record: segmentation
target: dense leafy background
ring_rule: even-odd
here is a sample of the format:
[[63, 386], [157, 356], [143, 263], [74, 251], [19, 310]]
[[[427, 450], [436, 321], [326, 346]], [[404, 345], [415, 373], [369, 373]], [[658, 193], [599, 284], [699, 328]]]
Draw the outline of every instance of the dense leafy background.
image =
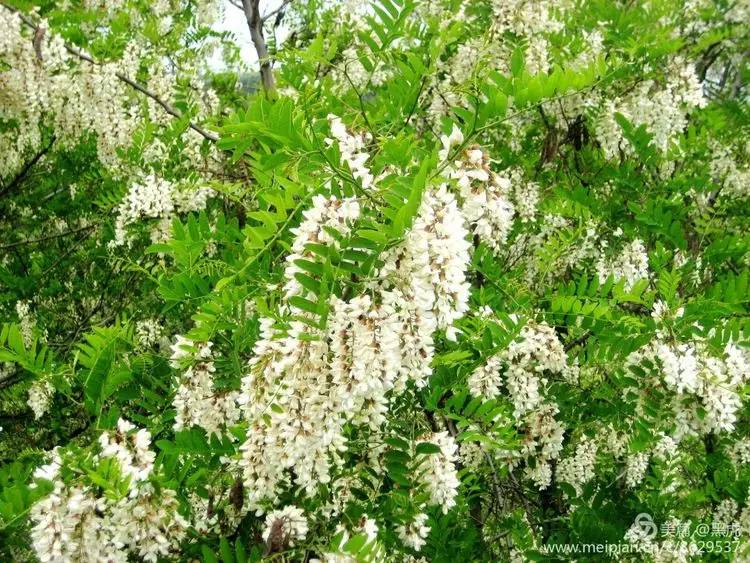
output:
[[[708, 414], [664, 382], [666, 357], [642, 352], [653, 344], [694, 346], [703, 357], [723, 358], [729, 343], [748, 354], [750, 143], [748, 2], [661, 0], [450, 1], [380, 0], [366, 7], [320, 1], [292, 2], [264, 23], [277, 82], [275, 91], [255, 91], [239, 78], [250, 72], [231, 39], [212, 30], [210, 2], [13, 2], [0, 6], [0, 146], [7, 157], [0, 184], [0, 558], [33, 561], [30, 511], [51, 486], [31, 476], [57, 446], [65, 454], [66, 484], [85, 482], [97, 497], [123, 496], [120, 474], [97, 458], [99, 436], [124, 418], [149, 431], [156, 455], [153, 486], [176, 491], [175, 509], [188, 520], [187, 533], [170, 557], [211, 561], [306, 560], [339, 549], [354, 559], [456, 561], [557, 559], [543, 550], [551, 544], [623, 543], [638, 513], [648, 513], [656, 523], [733, 524], [732, 553], [698, 549], [697, 542], [728, 539], [719, 531], [636, 559], [727, 560], [740, 553], [750, 532], [748, 366], [734, 392], [736, 422], [681, 434], [678, 413]], [[175, 432], [174, 396], [185, 366], [169, 362], [176, 335], [212, 345], [215, 389], [229, 393], [240, 389], [266, 317], [287, 324], [292, 307], [313, 333], [328, 325], [334, 300], [374, 294], [373, 283], [387, 253], [407, 240], [425, 194], [443, 184], [460, 194], [450, 170], [476, 145], [491, 159], [486, 167], [510, 182], [507, 197], [516, 210], [504, 240], [470, 236], [469, 310], [454, 323], [458, 335], [439, 329], [426, 387], [411, 385], [389, 403], [377, 465], [368, 457], [374, 438], [355, 424], [348, 425], [344, 474], [358, 483], [334, 517], [323, 508], [340, 494], [323, 483], [313, 496], [290, 485], [275, 505], [303, 507], [311, 530], [304, 542], [272, 544], [264, 539], [265, 517], [246, 510], [239, 519], [200, 526], [247, 494], [236, 464], [249, 422], [241, 420], [217, 439], [196, 426]], [[530, 475], [541, 457], [520, 453], [532, 432], [505, 385], [493, 398], [471, 394], [471, 374], [540, 323], [551, 327], [576, 376], [540, 372], [542, 392], [564, 430], [563, 451], [551, 459], [552, 483], [542, 488]], [[88, 63], [75, 56], [47, 73], [53, 45], [44, 43], [42, 61], [35, 58], [34, 26], [128, 75], [168, 102], [175, 116], [118, 78], [92, 84], [120, 85], [66, 101], [72, 122], [56, 119], [65, 108], [52, 105], [31, 110], [31, 93], [16, 82], [21, 67], [34, 85], [61, 81], [56, 97], [87, 76]], [[286, 266], [305, 213], [318, 196], [356, 199], [362, 211], [348, 234], [330, 234], [336, 243], [313, 245], [296, 278], [306, 293], [285, 299]], [[448, 430], [459, 443], [457, 505], [447, 512], [427, 505], [419, 481], [421, 459], [441, 455], [418, 437]], [[118, 221], [134, 185], [150, 186], [165, 180], [187, 199], [210, 187], [208, 200], [155, 214], [142, 213], [125, 225], [126, 240], [118, 240]], [[360, 136], [374, 182], [368, 187], [332, 139], [330, 114], [340, 117], [351, 136]], [[554, 471], [587, 440], [597, 442], [592, 475], [575, 487]], [[405, 545], [395, 528], [426, 511], [431, 531], [419, 553]], [[50, 385], [51, 397], [41, 417], [29, 408], [29, 389]], [[376, 546], [356, 530], [364, 513], [379, 525]], [[214, 47], [225, 50], [221, 71], [205, 64]], [[456, 128], [462, 137], [441, 155], [442, 139]], [[638, 456], [648, 465], [633, 483], [628, 476]], [[290, 39], [277, 46], [273, 30], [284, 22]], [[674, 438], [675, 451], [659, 456], [665, 436]], [[83, 119], [94, 111], [104, 116], [101, 126]], [[341, 547], [337, 524], [353, 537]]]

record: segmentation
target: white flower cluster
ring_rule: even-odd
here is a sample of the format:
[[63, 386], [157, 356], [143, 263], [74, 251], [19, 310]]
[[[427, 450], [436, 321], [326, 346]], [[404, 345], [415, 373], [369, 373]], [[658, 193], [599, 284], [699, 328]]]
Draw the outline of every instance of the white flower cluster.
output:
[[430, 496], [430, 503], [440, 507], [445, 515], [456, 503], [455, 498], [458, 492], [459, 482], [456, 466], [458, 446], [453, 438], [449, 433], [444, 431], [432, 434], [417, 440], [417, 444], [427, 442], [434, 444], [440, 448], [440, 453], [427, 455], [420, 465], [419, 472], [419, 480]]
[[408, 547], [416, 551], [420, 551], [425, 544], [431, 528], [426, 523], [428, 519], [427, 515], [421, 512], [415, 516], [411, 522], [397, 526], [396, 531], [400, 540]]
[[657, 343], [656, 356], [662, 363], [664, 381], [669, 388], [680, 394], [685, 392], [694, 393], [698, 390], [699, 382], [699, 371], [697, 351], [694, 345], [690, 344], [668, 345], [664, 343]]
[[[353, 298], [347, 303], [335, 297], [331, 300], [330, 347], [333, 357], [330, 367], [332, 382], [331, 398], [343, 412], [349, 411], [355, 413], [355, 422], [365, 424], [375, 431], [384, 423], [388, 408], [387, 393], [396, 385], [401, 372], [402, 362], [399, 343], [399, 327], [396, 315], [385, 306], [375, 308], [368, 294]], [[398, 383], [401, 389], [404, 384], [403, 380]]]
[[[6, 65], [0, 78], [0, 105], [3, 109], [3, 120], [17, 123], [17, 127], [0, 136], [0, 150], [4, 156], [0, 169], [0, 177], [6, 176], [20, 168], [27, 154], [40, 149], [43, 143], [41, 126], [52, 121], [57, 138], [68, 143], [76, 141], [89, 132], [96, 132], [100, 161], [111, 164], [116, 158], [116, 150], [130, 141], [135, 125], [129, 107], [124, 103], [128, 98], [124, 84], [116, 78], [117, 65], [113, 63], [75, 65], [78, 61], [66, 51], [63, 41], [58, 35], [47, 32], [42, 38], [37, 50], [20, 17], [4, 6], [0, 6], [0, 56]], [[47, 22], [41, 21], [39, 26], [48, 29]]]
[[676, 458], [678, 451], [678, 444], [673, 437], [661, 432], [659, 440], [653, 449], [653, 454], [656, 459], [662, 461], [671, 461]]
[[[462, 203], [461, 211], [472, 228], [473, 233], [495, 251], [499, 250], [506, 242], [513, 223], [514, 207], [507, 197], [511, 185], [509, 180], [494, 173], [489, 166], [490, 158], [479, 146], [473, 146], [464, 151], [460, 159], [453, 161], [447, 171], [450, 177], [456, 181]], [[453, 148], [462, 145], [464, 138], [460, 130], [454, 123], [451, 135], [440, 137], [443, 147], [440, 154], [442, 160], [448, 159]]]
[[612, 423], [606, 423], [597, 428], [598, 448], [599, 452], [605, 452], [616, 459], [622, 458], [627, 452], [629, 440], [629, 435], [616, 429]]
[[337, 248], [339, 243], [327, 230], [332, 229], [343, 235], [348, 235], [353, 224], [359, 217], [360, 209], [358, 201], [354, 198], [337, 199], [336, 197], [327, 198], [319, 194], [312, 198], [312, 206], [303, 212], [304, 219], [300, 225], [292, 230], [295, 237], [290, 254], [286, 258], [287, 265], [285, 271], [286, 282], [284, 288], [286, 298], [296, 295], [305, 295], [309, 293], [296, 278], [295, 274], [304, 272], [295, 262], [302, 259], [315, 261], [315, 254], [307, 248], [307, 244], [315, 244], [330, 245]]
[[120, 204], [117, 208], [117, 218], [115, 224], [115, 238], [112, 242], [112, 246], [119, 246], [127, 243], [127, 236], [126, 227], [140, 219], [160, 219], [161, 223], [152, 234], [152, 240], [157, 243], [164, 239], [162, 231], [167, 228], [167, 239], [169, 234], [168, 229], [174, 213], [181, 213], [204, 210], [208, 200], [214, 193], [210, 188], [200, 188], [196, 190], [181, 190], [174, 184], [162, 178], [150, 174], [141, 182], [134, 182]]
[[25, 348], [29, 348], [32, 344], [34, 335], [34, 330], [36, 326], [36, 320], [34, 314], [31, 310], [31, 306], [29, 301], [24, 301], [18, 300], [15, 306], [19, 321], [21, 335], [23, 339]]
[[294, 468], [298, 482], [312, 496], [318, 484], [330, 482], [330, 468], [329, 453], [333, 455], [344, 448], [344, 440], [340, 433], [341, 421], [329, 404], [327, 397], [328, 386], [327, 377], [326, 347], [323, 341], [310, 341], [298, 338], [307, 328], [301, 323], [295, 322], [285, 337], [278, 333], [270, 319], [261, 319], [261, 338], [256, 344], [254, 357], [251, 361], [251, 373], [243, 379], [242, 391], [239, 399], [249, 424], [247, 438], [241, 449], [244, 481], [249, 494], [249, 505], [260, 510], [263, 499], [275, 502], [282, 486], [288, 482], [287, 469]]
[[[149, 88], [165, 103], [173, 104], [174, 74], [149, 49], [149, 42], [136, 38], [127, 43], [121, 60], [89, 62], [67, 50], [63, 39], [43, 20], [37, 23], [45, 31], [39, 43], [32, 39], [33, 31], [24, 24], [20, 16], [4, 6], [0, 6], [0, 57], [5, 63], [0, 79], [0, 105], [4, 121], [16, 125], [0, 135], [0, 152], [5, 156], [0, 165], [0, 179], [13, 174], [36, 152], [40, 151], [45, 143], [42, 133], [45, 126], [52, 126], [57, 144], [72, 146], [93, 132], [99, 160], [114, 172], [122, 172], [126, 166], [119, 153], [131, 145], [136, 132], [146, 116], [154, 123], [165, 125], [174, 119], [152, 98], [141, 98], [121, 77], [135, 78], [143, 60], [154, 58], [160, 61], [149, 66]], [[209, 91], [205, 95], [189, 94], [201, 118], [214, 109], [203, 98], [215, 101], [216, 93]], [[190, 151], [195, 151], [196, 139], [203, 140], [195, 131], [189, 130], [182, 135], [185, 146], [183, 158], [188, 161]], [[118, 1], [100, 7], [98, 2], [87, 2], [108, 20], [120, 10], [111, 7], [122, 3]], [[214, 1], [198, 2], [196, 19], [200, 20], [209, 10], [215, 10]], [[146, 25], [136, 10], [127, 14], [136, 27]], [[102, 29], [82, 24], [88, 33], [101, 33]], [[181, 68], [181, 72], [191, 71], [191, 82], [196, 83], [197, 70]], [[161, 24], [172, 19], [171, 13], [158, 20]], [[146, 99], [145, 107], [137, 102]], [[192, 158], [191, 166], [199, 159]]]
[[146, 484], [136, 494], [132, 494], [124, 501], [115, 506], [112, 516], [112, 523], [116, 530], [113, 535], [133, 553], [145, 561], [154, 562], [173, 553], [185, 537], [188, 523], [178, 512], [179, 503], [175, 491], [163, 487], [157, 492], [150, 484]]
[[731, 498], [728, 498], [721, 501], [716, 507], [713, 514], [712, 521], [729, 527], [736, 519], [739, 511], [739, 506], [735, 500]]
[[28, 390], [28, 398], [27, 403], [34, 413], [35, 420], [40, 419], [48, 410], [54, 393], [54, 389], [50, 382], [42, 380], [37, 380], [32, 383]]
[[[568, 13], [576, 4], [570, 0], [493, 0], [491, 4], [493, 20], [488, 34], [477, 36], [472, 31], [478, 17], [466, 12], [464, 4], [453, 10], [445, 10], [441, 2], [419, 7], [427, 18], [438, 16], [440, 28], [447, 28], [458, 21], [466, 27], [467, 39], [458, 44], [453, 55], [446, 60], [438, 60], [438, 72], [432, 78], [422, 94], [429, 106], [427, 122], [438, 126], [441, 118], [449, 115], [455, 106], [467, 106], [466, 92], [472, 80], [480, 83], [487, 80], [492, 71], [507, 75], [511, 72], [511, 61], [514, 48], [523, 45], [525, 69], [532, 75], [549, 72], [560, 53], [553, 54], [549, 37], [564, 29], [568, 34], [574, 26], [564, 26]], [[592, 65], [603, 52], [603, 35], [599, 29], [581, 29], [580, 37], [581, 49], [574, 57], [567, 46], [564, 53], [569, 56], [564, 62], [570, 68], [581, 69]], [[597, 92], [586, 92], [585, 95], [567, 96], [548, 106], [551, 114], [565, 114], [574, 117], [581, 113], [581, 109], [594, 105], [592, 98], [599, 98]], [[512, 127], [503, 141], [518, 149], [519, 136], [524, 127]], [[510, 120], [518, 126], [530, 123], [528, 116], [519, 115]], [[522, 209], [518, 204], [516, 210], [523, 218]], [[520, 192], [520, 196], [529, 196], [531, 192]], [[527, 202], [534, 203], [530, 196]]]
[[[561, 452], [565, 429], [564, 425], [554, 418], [560, 412], [556, 404], [546, 403], [528, 414], [516, 424], [522, 435], [521, 452], [510, 452], [505, 460], [512, 471], [524, 460], [527, 465], [524, 472], [525, 477], [533, 481], [540, 490], [544, 490], [550, 485], [552, 478], [551, 462], [559, 457]], [[528, 462], [532, 458], [536, 461], [533, 467]]]
[[[100, 162], [118, 176], [132, 173], [122, 154], [132, 143], [139, 126], [146, 117], [145, 106], [138, 103], [140, 95], [121, 79], [125, 76], [135, 77], [143, 59], [147, 58], [147, 44], [134, 40], [127, 44], [120, 61], [89, 63], [67, 50], [61, 36], [51, 32], [46, 21], [40, 21], [41, 43], [37, 44], [18, 15], [0, 5], [0, 57], [5, 65], [0, 77], [0, 104], [3, 121], [14, 125], [0, 135], [0, 151], [4, 157], [0, 167], [0, 179], [14, 174], [36, 154], [46, 151], [49, 142], [42, 133], [48, 126], [54, 131], [54, 147], [73, 146], [93, 134]], [[173, 212], [202, 210], [212, 193], [209, 189], [178, 190], [164, 180], [149, 175], [142, 183], [135, 183], [118, 208], [112, 247], [127, 243], [126, 226], [142, 218], [160, 218], [151, 234], [153, 242], [161, 242], [168, 236]], [[190, 162], [190, 170], [195, 174], [195, 163], [204, 161], [206, 170], [213, 171], [212, 162], [200, 155], [199, 147], [205, 139], [189, 128], [179, 140], [182, 161]], [[149, 86], [165, 103], [172, 103], [173, 73], [163, 68], [151, 68]], [[149, 119], [163, 126], [174, 120], [154, 99], [146, 98]], [[143, 155], [152, 159], [145, 164], [146, 169], [168, 158], [165, 149], [161, 155]], [[218, 153], [213, 146], [209, 151], [215, 161]], [[197, 108], [202, 109], [201, 97], [197, 96]]]
[[146, 319], [136, 322], [135, 329], [135, 336], [141, 349], [149, 349], [158, 343], [161, 339], [163, 335], [163, 327], [157, 319]]
[[[442, 329], [450, 332], [453, 322], [467, 310], [469, 286], [464, 276], [469, 262], [467, 231], [456, 199], [443, 186], [426, 192], [412, 226], [400, 244], [387, 252], [371, 286], [371, 293], [346, 300], [330, 297], [330, 312], [325, 332], [295, 319], [283, 330], [270, 319], [261, 319], [261, 335], [255, 346], [249, 375], [244, 378], [239, 402], [248, 425], [247, 439], [241, 447], [243, 475], [249, 506], [260, 513], [277, 503], [280, 492], [294, 483], [308, 496], [316, 495], [321, 482], [338, 491], [335, 479], [347, 448], [344, 425], [353, 424], [366, 428], [369, 436], [380, 435], [391, 398], [404, 390], [409, 382], [421, 387], [431, 372], [434, 331]], [[298, 295], [314, 298], [296, 279], [298, 259], [316, 259], [306, 247], [310, 243], [337, 245], [331, 229], [346, 235], [360, 212], [356, 201], [317, 197], [295, 234], [286, 270], [285, 299]], [[454, 464], [457, 448], [449, 436], [438, 436], [443, 454], [430, 461], [435, 479], [429, 483], [432, 499], [447, 511], [453, 505], [458, 483]], [[281, 307], [301, 317], [311, 315], [285, 302]]]
[[[192, 426], [203, 428], [209, 436], [214, 435], [220, 437], [225, 434], [232, 436], [227, 429], [237, 423], [240, 417], [240, 411], [237, 405], [238, 391], [224, 392], [217, 391], [214, 386], [213, 376], [215, 369], [211, 352], [212, 342], [197, 344], [179, 335], [172, 347], [173, 353], [170, 361], [174, 367], [181, 366], [183, 361], [187, 358], [196, 360], [180, 376], [173, 403], [176, 412], [174, 426], [176, 432]], [[195, 350], [194, 356], [190, 350]]]
[[503, 358], [501, 354], [496, 354], [490, 357], [476, 368], [469, 377], [467, 382], [470, 393], [475, 397], [482, 397], [486, 399], [490, 399], [500, 395], [502, 382], [502, 377], [501, 372], [504, 366]]
[[366, 144], [370, 139], [370, 133], [355, 135], [348, 132], [346, 127], [339, 117], [329, 113], [328, 118], [333, 139], [326, 138], [325, 141], [329, 146], [337, 142], [340, 155], [340, 162], [347, 165], [354, 178], [360, 181], [362, 188], [367, 189], [373, 188], [374, 177], [366, 165], [369, 155], [366, 151]]
[[99, 444], [101, 448], [100, 457], [105, 458], [115, 458], [123, 474], [136, 481], [146, 480], [152, 472], [156, 453], [150, 450], [151, 434], [145, 429], [139, 429], [133, 433], [136, 427], [127, 420], [120, 418], [117, 424], [117, 430], [113, 433], [105, 431], [99, 436]]
[[539, 185], [535, 182], [527, 180], [523, 177], [522, 169], [514, 168], [510, 171], [510, 182], [513, 187], [512, 194], [519, 220], [524, 223], [534, 222], [536, 216], [539, 202], [541, 198]]
[[722, 192], [729, 196], [740, 197], [746, 197], [750, 191], [750, 167], [740, 165], [728, 147], [717, 145], [712, 148], [712, 157], [710, 163], [710, 172], [712, 177], [716, 183], [722, 186]]
[[244, 474], [251, 505], [257, 509], [263, 499], [273, 500], [279, 488], [289, 481], [286, 471], [293, 468], [296, 482], [310, 495], [315, 493], [319, 482], [330, 483], [331, 464], [341, 464], [341, 453], [345, 451], [344, 424], [348, 421], [368, 425], [373, 431], [382, 425], [388, 406], [386, 395], [401, 370], [398, 334], [388, 316], [372, 307], [369, 296], [361, 296], [348, 303], [338, 300], [333, 301], [328, 334], [323, 338], [311, 341], [299, 337], [308, 327], [295, 321], [286, 335], [280, 335], [269, 318], [261, 320], [261, 339], [256, 346], [251, 375], [244, 379], [240, 401], [250, 425], [246, 442], [242, 445]]
[[262, 536], [267, 545], [272, 545], [278, 549], [283, 547], [292, 546], [297, 542], [305, 539], [308, 531], [308, 523], [306, 518], [302, 509], [292, 505], [288, 505], [282, 509], [273, 511], [267, 514], [265, 522], [265, 527]]
[[742, 438], [733, 443], [728, 452], [728, 456], [736, 466], [750, 465], [750, 438]]
[[564, 374], [567, 369], [567, 357], [563, 347], [554, 330], [545, 323], [530, 323], [521, 329], [519, 337], [509, 344], [507, 349], [488, 359], [486, 363], [476, 368], [468, 378], [468, 386], [473, 395], [490, 399], [498, 395], [502, 382], [501, 368], [505, 368], [505, 384], [514, 406], [514, 416], [520, 417], [533, 410], [543, 402], [543, 389], [547, 382], [544, 374]]
[[650, 457], [650, 453], [646, 451], [632, 454], [627, 457], [625, 468], [625, 483], [628, 488], [633, 488], [640, 484], [644, 477], [649, 465]]
[[597, 264], [597, 273], [601, 284], [604, 283], [611, 274], [616, 282], [624, 280], [626, 289], [631, 289], [637, 281], [649, 278], [648, 254], [644, 245], [640, 239], [635, 239], [623, 248], [620, 254], [609, 259], [601, 257]]
[[[405, 299], [413, 300], [412, 313], [416, 323], [435, 327], [428, 331], [445, 330], [448, 338], [455, 338], [453, 322], [467, 312], [470, 285], [465, 274], [470, 260], [468, 234], [464, 218], [455, 198], [444, 185], [425, 193], [417, 216], [402, 245], [395, 248], [384, 257], [385, 263], [379, 274], [385, 285], [393, 285]], [[425, 343], [424, 348], [432, 348], [432, 343]]]
[[678, 442], [685, 435], [700, 435], [712, 432], [733, 432], [742, 403], [739, 392], [750, 378], [750, 352], [732, 342], [725, 346], [723, 359], [710, 354], [705, 344], [701, 342], [673, 343], [658, 340], [635, 352], [628, 359], [628, 365], [637, 365], [646, 360], [659, 367], [659, 379], [650, 383], [657, 385], [661, 382], [667, 389], [675, 394], [675, 416], [678, 426], [675, 438]]
[[621, 128], [614, 118], [615, 113], [621, 113], [636, 127], [643, 125], [653, 137], [651, 143], [663, 153], [667, 153], [675, 137], [682, 133], [687, 124], [687, 118], [693, 110], [704, 106], [707, 102], [693, 66], [683, 59], [678, 57], [667, 67], [663, 85], [656, 80], [646, 80], [638, 84], [626, 95], [606, 102], [596, 125], [596, 136], [607, 158], [618, 158], [621, 150], [631, 155], [633, 150], [629, 142], [624, 139]]
[[121, 419], [116, 434], [105, 433], [100, 441], [103, 446], [101, 457], [116, 459], [125, 473], [135, 477], [129, 480], [129, 492], [125, 497], [95, 496], [93, 488], [82, 484], [66, 484], [59, 475], [63, 462], [58, 452], [54, 452], [52, 463], [37, 470], [34, 477], [52, 481], [53, 489], [51, 493], [34, 504], [31, 509], [31, 537], [34, 550], [41, 561], [108, 561], [125, 563], [131, 553], [145, 561], [154, 562], [171, 554], [186, 534], [187, 523], [177, 510], [179, 504], [174, 491], [163, 488], [157, 493], [146, 480], [152, 469], [155, 453], [148, 451], [151, 436], [143, 429], [135, 431], [134, 425]]
[[87, 488], [81, 487], [66, 488], [61, 481], [56, 481], [53, 492], [33, 506], [31, 512], [31, 519], [35, 524], [31, 531], [32, 544], [37, 555], [41, 561], [57, 562], [80, 561], [79, 553], [85, 553], [88, 561], [127, 561], [124, 554], [115, 559], [113, 556], [119, 551], [112, 536], [106, 533], [111, 529], [99, 515], [103, 510], [105, 500], [94, 497]]
[[[310, 495], [314, 494], [319, 483], [330, 483], [330, 465], [337, 462], [344, 448], [343, 423], [357, 413], [347, 410], [357, 399], [347, 402], [341, 399], [351, 381], [348, 361], [343, 358], [335, 365], [341, 387], [334, 386], [329, 379], [331, 365], [328, 361], [329, 343], [327, 338], [303, 338], [309, 327], [300, 321], [293, 321], [284, 335], [278, 330], [271, 319], [261, 319], [261, 336], [255, 346], [250, 375], [244, 377], [239, 401], [249, 425], [247, 439], [242, 446], [242, 465], [251, 508], [260, 510], [262, 500], [274, 501], [281, 487], [289, 481], [288, 469], [294, 468], [297, 483]], [[287, 259], [285, 294], [287, 298], [308, 293], [294, 276], [301, 271], [294, 261], [304, 258], [315, 259], [306, 247], [308, 243], [337, 244], [329, 231], [348, 232], [360, 212], [356, 200], [341, 200], [316, 196], [313, 201], [313, 207], [305, 212], [302, 224], [296, 229], [292, 252]], [[338, 307], [340, 319], [331, 322], [336, 339], [355, 330], [366, 341], [367, 326], [350, 327], [347, 307], [342, 302]], [[364, 380], [356, 388], [367, 393], [369, 386]], [[346, 343], [339, 341], [335, 345], [345, 354]], [[293, 312], [310, 315], [292, 307]]]
[[559, 375], [568, 380], [575, 368], [567, 365], [566, 353], [554, 330], [545, 323], [530, 322], [521, 329], [519, 338], [510, 343], [507, 349], [491, 357], [471, 373], [467, 381], [469, 389], [474, 396], [491, 399], [499, 395], [503, 382], [514, 407], [514, 415], [519, 432], [524, 436], [520, 451], [506, 453], [500, 456], [512, 470], [522, 462], [536, 457], [535, 467], [526, 467], [526, 476], [533, 480], [541, 490], [550, 485], [552, 474], [550, 461], [556, 459], [561, 453], [564, 428], [555, 418], [559, 408], [544, 396], [548, 375]]
[[519, 339], [514, 340], [502, 354], [504, 360], [507, 367], [506, 371], [507, 387], [514, 406], [514, 415], [519, 417], [539, 406], [543, 400], [540, 391], [545, 386], [547, 381], [542, 374], [563, 374], [566, 369], [567, 355], [553, 328], [545, 323], [537, 324], [528, 324], [522, 328]]
[[606, 451], [611, 454], [616, 461], [624, 466], [619, 478], [623, 479], [625, 487], [632, 489], [637, 487], [643, 482], [652, 460], [657, 466], [659, 471], [654, 473], [663, 481], [663, 494], [676, 494], [679, 489], [685, 486], [685, 482], [681, 464], [681, 451], [678, 446], [680, 437], [660, 432], [658, 441], [653, 447], [639, 451], [629, 451], [630, 433], [626, 432], [619, 433], [610, 428], [607, 434], [600, 435], [598, 444], [600, 451]]
[[651, 317], [658, 323], [662, 323], [666, 321], [681, 318], [684, 314], [684, 308], [681, 307], [673, 311], [667, 303], [660, 299], [654, 301]]
[[561, 460], [558, 464], [556, 470], [556, 477], [557, 481], [568, 483], [575, 488], [577, 495], [581, 494], [583, 486], [595, 476], [595, 466], [598, 446], [595, 440], [584, 436], [577, 445], [573, 454]]
[[[564, 23], [560, 18], [571, 3], [569, 0], [548, 0], [541, 2], [534, 0], [493, 0], [492, 5], [496, 28], [500, 34], [510, 32], [526, 42], [525, 56], [527, 68], [531, 74], [549, 71], [550, 59], [547, 35], [560, 31], [563, 27]], [[509, 53], [501, 60], [509, 60]]]

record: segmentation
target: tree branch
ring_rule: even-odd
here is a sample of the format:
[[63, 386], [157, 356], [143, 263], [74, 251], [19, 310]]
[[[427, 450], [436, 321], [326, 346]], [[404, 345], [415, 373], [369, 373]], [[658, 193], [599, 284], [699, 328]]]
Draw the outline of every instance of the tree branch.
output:
[[34, 244], [63, 237], [80, 232], [95, 228], [98, 225], [86, 225], [88, 226], [81, 227], [63, 232], [34, 239], [29, 239], [18, 241], [0, 246], [0, 250], [10, 249], [18, 246], [22, 246], [30, 244]]
[[[293, 0], [284, 0], [279, 7], [265, 15], [262, 18], [263, 23], [267, 22], [270, 19], [284, 10]], [[278, 22], [275, 23], [278, 25]]]
[[55, 141], [55, 137], [53, 136], [47, 146], [42, 149], [34, 155], [34, 156], [8, 184], [0, 189], [0, 197], [1, 197], [12, 190], [22, 182], [28, 175], [30, 171], [51, 148]]
[[270, 61], [266, 42], [263, 33], [263, 25], [264, 21], [260, 14], [259, 5], [261, 0], [242, 0], [243, 9], [249, 29], [252, 41], [259, 59], [261, 81], [266, 95], [275, 93], [275, 81]]
[[[167, 102], [163, 100], [145, 86], [131, 79], [120, 72], [116, 72], [115, 75], [118, 79], [127, 84], [134, 89], [150, 98], [158, 104], [165, 111], [169, 114], [177, 118], [183, 117], [182, 113]], [[103, 63], [98, 62], [88, 55], [77, 48], [66, 43], [65, 47], [67, 51], [82, 60], [94, 65], [100, 65]], [[198, 133], [205, 138], [213, 142], [218, 141], [218, 135], [205, 129], [191, 121], [188, 124], [189, 128]], [[23, 22], [35, 32], [36, 34], [40, 28], [27, 16], [23, 13], [3, 3], [1, 5], [12, 12], [17, 13]]]

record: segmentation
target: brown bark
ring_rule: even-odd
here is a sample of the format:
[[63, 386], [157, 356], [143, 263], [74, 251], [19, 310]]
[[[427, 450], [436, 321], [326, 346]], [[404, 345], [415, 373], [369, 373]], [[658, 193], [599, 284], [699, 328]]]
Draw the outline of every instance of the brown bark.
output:
[[258, 56], [262, 86], [267, 95], [275, 93], [275, 81], [268, 52], [267, 44], [264, 37], [263, 28], [264, 19], [260, 16], [260, 0], [242, 0], [242, 5], [250, 32], [251, 38]]

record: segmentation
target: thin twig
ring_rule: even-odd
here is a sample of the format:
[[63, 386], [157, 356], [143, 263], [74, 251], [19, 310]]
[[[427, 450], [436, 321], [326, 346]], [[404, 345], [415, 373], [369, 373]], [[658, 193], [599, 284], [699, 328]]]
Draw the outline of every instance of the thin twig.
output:
[[30, 171], [51, 148], [55, 141], [55, 137], [53, 136], [47, 146], [38, 152], [9, 183], [0, 190], [0, 197], [8, 193], [22, 182], [26, 178]]
[[42, 237], [35, 239], [29, 239], [18, 241], [0, 246], [0, 250], [10, 249], [15, 247], [33, 244], [67, 236], [73, 234], [95, 228], [97, 225], [88, 225], [86, 226], [56, 234]]
[[277, 14], [283, 11], [293, 0], [284, 0], [280, 6], [274, 10], [263, 16], [262, 19], [263, 23], [264, 23]]

